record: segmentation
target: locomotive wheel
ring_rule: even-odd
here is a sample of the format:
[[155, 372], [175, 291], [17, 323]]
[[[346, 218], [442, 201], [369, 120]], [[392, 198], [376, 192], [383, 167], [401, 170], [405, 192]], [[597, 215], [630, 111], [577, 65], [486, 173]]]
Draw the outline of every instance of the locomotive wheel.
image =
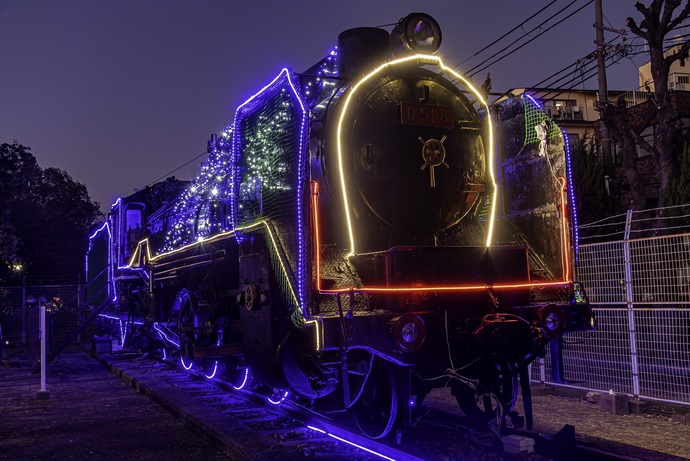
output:
[[506, 376], [506, 378], [497, 382], [489, 389], [482, 389], [482, 382], [478, 386], [480, 395], [467, 385], [460, 385], [453, 388], [453, 392], [462, 411], [467, 418], [481, 425], [485, 425], [495, 418], [507, 416], [512, 410], [517, 394], [518, 385], [517, 380], [517, 376], [510, 376], [511, 368], [508, 364], [502, 364], [499, 368], [501, 376]]
[[187, 367], [191, 367], [194, 359], [195, 344], [195, 340], [193, 332], [189, 330], [195, 327], [195, 319], [194, 310], [192, 306], [191, 300], [187, 299], [181, 309], [179, 316], [179, 327], [180, 351], [181, 357]]
[[[205, 320], [200, 317], [198, 310], [195, 306], [193, 295], [185, 292], [181, 295], [182, 299], [178, 325], [179, 327], [180, 353], [186, 367], [191, 367], [194, 361], [196, 348], [201, 348], [208, 347], [215, 344], [213, 337], [213, 319], [209, 318]], [[203, 372], [208, 375], [212, 374], [215, 367], [215, 360], [204, 360], [199, 362]]]
[[202, 371], [206, 377], [210, 379], [216, 376], [218, 365], [218, 360], [214, 359], [202, 359], [201, 364]]
[[366, 380], [361, 395], [352, 407], [354, 412], [354, 419], [362, 433], [371, 439], [378, 439], [387, 435], [393, 426], [397, 416], [398, 405], [397, 400], [397, 392], [393, 368], [389, 362], [376, 358], [374, 362], [370, 373]]
[[234, 388], [238, 390], [243, 388], [251, 380], [251, 376], [243, 358], [239, 358], [231, 357], [224, 360], [225, 368], [225, 381], [229, 382]]

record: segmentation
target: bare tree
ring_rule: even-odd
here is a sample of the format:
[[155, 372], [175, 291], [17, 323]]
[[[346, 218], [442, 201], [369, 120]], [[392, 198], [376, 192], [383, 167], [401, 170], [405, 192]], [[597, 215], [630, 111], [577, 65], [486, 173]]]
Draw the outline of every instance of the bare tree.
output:
[[[690, 15], [690, 0], [686, 1], [682, 10], [676, 13], [683, 0], [653, 0], [648, 7], [638, 1], [634, 7], [645, 17], [638, 25], [632, 17], [627, 18], [626, 23], [632, 33], [644, 39], [648, 46], [654, 88], [649, 99], [643, 106], [630, 110], [621, 99], [614, 104], [600, 104], [598, 108], [601, 119], [609, 129], [612, 137], [619, 143], [625, 172], [631, 191], [632, 208], [638, 210], [644, 207], [647, 178], [639, 173], [637, 166], [637, 145], [649, 153], [658, 165], [660, 182], [659, 198], [662, 206], [664, 195], [683, 147], [679, 141], [682, 125], [678, 116], [673, 110], [670, 93], [668, 88], [669, 72], [672, 63], [688, 56], [690, 41], [686, 41], [674, 50], [665, 54], [664, 45], [664, 38]], [[653, 145], [646, 141], [640, 134], [652, 123], [656, 125]]]

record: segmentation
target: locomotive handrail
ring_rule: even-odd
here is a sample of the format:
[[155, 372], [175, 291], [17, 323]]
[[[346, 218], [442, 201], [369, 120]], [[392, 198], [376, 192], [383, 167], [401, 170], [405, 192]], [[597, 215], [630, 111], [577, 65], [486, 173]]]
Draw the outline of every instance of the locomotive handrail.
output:
[[[213, 252], [206, 252], [206, 253], [195, 255], [186, 256], [186, 257], [164, 262], [158, 262], [154, 265], [159, 268], [163, 268], [167, 266], [184, 263], [191, 260], [196, 260], [208, 258]], [[217, 250], [220, 251], [225, 251], [223, 250]]]
[[[112, 301], [110, 298], [106, 298], [97, 308], [93, 310], [90, 316], [80, 325], [67, 336], [58, 346], [54, 348], [47, 354], [45, 359], [46, 361], [45, 365], [50, 363], [87, 327], [109, 306], [111, 305]], [[36, 373], [41, 369], [41, 364], [39, 363], [32, 369], [32, 373]], [[103, 287], [97, 294], [104, 290], [107, 287]]]
[[[65, 309], [72, 304], [75, 300], [78, 301], [80, 296], [93, 284], [95, 283], [97, 279], [105, 273], [109, 269], [106, 267], [100, 271], [100, 273], [93, 277], [91, 281], [78, 290], [76, 294], [75, 294], [67, 301], [62, 304], [61, 308]], [[97, 295], [94, 295], [87, 301], [83, 304], [88, 305], [88, 301], [90, 301]], [[104, 289], [102, 287], [98, 294]], [[105, 287], [107, 286], [107, 282], [104, 286]]]
[[187, 266], [183, 263], [196, 260], [196, 262], [191, 262], [192, 266], [200, 263], [208, 259], [213, 260], [216, 254], [220, 253], [219, 257], [223, 257], [227, 251], [224, 249], [218, 249], [211, 251], [198, 255], [192, 255], [182, 258], [171, 261], [156, 263], [155, 267], [162, 269], [159, 273], [164, 272], [172, 269], [164, 269], [168, 266], [174, 266], [174, 268], [178, 268], [191, 267], [191, 266]]
[[98, 296], [107, 288], [108, 288], [107, 284], [103, 286], [93, 295], [89, 299], [85, 300], [84, 305], [89, 306], [91, 302], [92, 301]]
[[347, 350], [349, 341], [345, 319], [351, 317], [355, 306], [354, 299], [355, 291], [351, 289], [348, 293], [349, 297], [350, 308], [344, 316], [343, 312], [341, 300], [341, 295], [344, 293], [337, 293], [336, 298], [340, 320], [341, 333], [343, 340], [344, 345], [344, 349]]

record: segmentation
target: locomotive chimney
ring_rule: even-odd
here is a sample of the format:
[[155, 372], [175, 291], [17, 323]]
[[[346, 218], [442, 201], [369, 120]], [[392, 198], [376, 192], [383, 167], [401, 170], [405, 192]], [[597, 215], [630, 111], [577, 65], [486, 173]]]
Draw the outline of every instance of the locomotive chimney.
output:
[[389, 33], [383, 29], [370, 27], [349, 29], [343, 32], [338, 36], [338, 61], [339, 75], [345, 78], [349, 78], [359, 73], [361, 74], [377, 65], [390, 58]]

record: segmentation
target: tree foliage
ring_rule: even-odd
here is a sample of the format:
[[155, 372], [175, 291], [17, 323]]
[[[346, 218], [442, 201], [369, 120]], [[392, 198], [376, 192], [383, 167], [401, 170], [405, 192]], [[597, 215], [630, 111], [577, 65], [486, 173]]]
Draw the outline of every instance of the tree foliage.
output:
[[0, 204], [0, 275], [9, 275], [21, 267], [22, 272], [36, 275], [79, 274], [83, 269], [84, 256], [88, 245], [88, 232], [96, 222], [102, 218], [98, 203], [92, 201], [85, 186], [71, 178], [67, 172], [54, 168], [41, 169], [29, 148], [14, 141], [13, 144], [0, 143], [0, 194], [3, 198]]
[[690, 145], [686, 144], [683, 150], [683, 152], [678, 175], [670, 180], [668, 187], [665, 192], [664, 203], [668, 206], [690, 204]]
[[617, 195], [618, 191], [614, 187], [615, 168], [610, 159], [606, 159], [598, 153], [593, 139], [586, 132], [581, 141], [571, 151], [573, 177], [573, 181], [578, 219], [581, 224], [592, 223], [621, 212]]
[[[631, 17], [627, 18], [626, 23], [632, 33], [644, 39], [649, 50], [654, 89], [647, 102], [641, 105], [642, 112], [629, 110], [624, 101], [619, 99], [615, 104], [603, 103], [598, 104], [601, 118], [620, 147], [627, 180], [630, 186], [633, 209], [643, 209], [645, 203], [646, 179], [637, 169], [637, 145], [648, 152], [654, 158], [659, 168], [661, 206], [682, 146], [678, 141], [682, 124], [673, 110], [668, 85], [670, 67], [674, 62], [687, 57], [690, 46], [690, 41], [686, 41], [671, 53], [664, 49], [664, 39], [690, 15], [690, 1], [686, 1], [684, 7], [678, 11], [682, 0], [652, 0], [648, 7], [637, 1], [635, 8], [645, 17], [639, 24]], [[649, 143], [640, 135], [654, 120], [656, 124], [654, 144]]]

